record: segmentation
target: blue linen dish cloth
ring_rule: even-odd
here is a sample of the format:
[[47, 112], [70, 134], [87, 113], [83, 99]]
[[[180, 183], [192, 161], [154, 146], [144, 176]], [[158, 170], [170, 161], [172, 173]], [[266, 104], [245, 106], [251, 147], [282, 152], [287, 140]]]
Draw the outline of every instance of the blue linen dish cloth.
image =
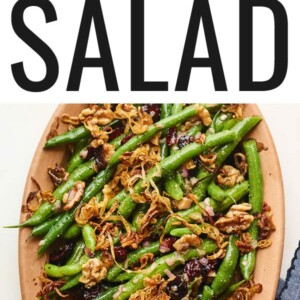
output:
[[281, 279], [280, 279], [277, 292], [276, 300], [300, 300], [300, 240], [299, 242], [298, 247], [295, 252], [292, 262], [291, 266], [287, 272], [287, 276], [285, 281]]

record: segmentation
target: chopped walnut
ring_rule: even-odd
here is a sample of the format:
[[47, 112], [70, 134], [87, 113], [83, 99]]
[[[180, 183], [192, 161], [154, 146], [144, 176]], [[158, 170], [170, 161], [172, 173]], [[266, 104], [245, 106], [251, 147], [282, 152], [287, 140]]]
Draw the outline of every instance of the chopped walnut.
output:
[[86, 285], [84, 286], [88, 288], [95, 285], [107, 276], [107, 269], [102, 261], [98, 258], [92, 258], [87, 261], [82, 267], [82, 275], [79, 280], [82, 283]]
[[246, 230], [250, 226], [254, 219], [254, 217], [246, 212], [247, 211], [251, 210], [252, 206], [247, 203], [243, 203], [238, 205], [233, 205], [224, 217], [219, 218], [215, 223], [214, 225], [220, 230], [227, 233], [231, 233], [233, 232], [237, 233], [241, 231]]
[[83, 195], [85, 187], [85, 182], [81, 181], [77, 181], [79, 182], [76, 182], [72, 189], [67, 193], [64, 194], [63, 199], [63, 203], [65, 203], [65, 206], [62, 208], [66, 211], [70, 210], [76, 203], [80, 201], [80, 200]]
[[190, 235], [184, 235], [172, 245], [178, 251], [184, 251], [191, 247], [196, 247], [200, 246], [201, 242], [201, 240], [197, 235], [193, 234], [188, 234]]
[[53, 168], [48, 167], [48, 173], [52, 182], [54, 185], [56, 187], [63, 183], [67, 181], [69, 176], [69, 173], [65, 171], [65, 169], [57, 164], [55, 164], [57, 165]]
[[217, 181], [220, 185], [228, 187], [233, 187], [235, 184], [240, 183], [244, 181], [244, 177], [240, 172], [240, 171], [229, 165], [224, 165], [220, 170], [218, 175], [217, 177]]
[[209, 126], [211, 124], [212, 120], [210, 116], [210, 114], [208, 110], [202, 105], [198, 106], [198, 115], [202, 121], [205, 126]]

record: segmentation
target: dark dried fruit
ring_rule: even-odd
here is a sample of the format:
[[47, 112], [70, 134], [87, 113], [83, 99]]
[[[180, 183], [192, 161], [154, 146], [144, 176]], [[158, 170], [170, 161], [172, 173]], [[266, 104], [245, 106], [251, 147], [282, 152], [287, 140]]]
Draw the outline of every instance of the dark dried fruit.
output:
[[160, 252], [162, 253], [166, 253], [171, 251], [175, 251], [175, 247], [174, 249], [173, 245], [177, 240], [177, 238], [173, 237], [168, 237], [164, 238], [160, 245]]
[[177, 143], [179, 148], [180, 149], [191, 143], [193, 141], [193, 137], [188, 135], [183, 135], [185, 136], [180, 136], [178, 139]]
[[196, 277], [202, 276], [204, 282], [207, 278], [207, 276], [210, 271], [215, 269], [216, 265], [215, 261], [208, 260], [205, 264], [201, 263], [200, 260], [196, 259], [193, 259], [186, 263], [186, 264], [184, 267], [184, 273], [188, 276], [189, 280], [189, 281], [193, 281]]
[[131, 133], [127, 135], [122, 139], [121, 144], [122, 145], [123, 145], [131, 139], [134, 135], [134, 133]]
[[49, 258], [49, 263], [52, 264], [60, 266], [65, 265], [65, 264], [72, 252], [74, 248], [75, 244], [74, 242], [72, 242], [64, 244], [57, 249], [50, 253]]
[[115, 128], [111, 134], [109, 136], [109, 141], [111, 141], [118, 137], [122, 134], [124, 133], [124, 127], [119, 127]]
[[169, 147], [175, 144], [176, 144], [177, 140], [177, 128], [175, 127], [170, 128], [167, 132], [166, 139], [167, 144]]
[[100, 284], [96, 284], [96, 285], [88, 289], [84, 289], [82, 295], [82, 300], [91, 300], [93, 299], [101, 293], [102, 289], [101, 285]]
[[114, 249], [115, 257], [118, 262], [124, 262], [127, 258], [127, 250], [124, 248], [120, 246], [119, 247], [115, 247]]
[[142, 106], [142, 110], [151, 116], [154, 122], [155, 122], [159, 121], [160, 117], [160, 105], [158, 104], [146, 104]]
[[101, 169], [105, 168], [107, 165], [107, 161], [106, 161], [102, 145], [98, 146], [100, 147], [94, 148], [90, 146], [87, 149], [88, 152], [87, 155], [86, 159], [89, 159], [94, 158], [95, 160], [95, 162], [98, 168]]
[[166, 290], [167, 290], [167, 294], [171, 297], [171, 300], [180, 300], [186, 296], [188, 292], [188, 288], [187, 283], [181, 276], [176, 276], [174, 280], [170, 281], [167, 285]]

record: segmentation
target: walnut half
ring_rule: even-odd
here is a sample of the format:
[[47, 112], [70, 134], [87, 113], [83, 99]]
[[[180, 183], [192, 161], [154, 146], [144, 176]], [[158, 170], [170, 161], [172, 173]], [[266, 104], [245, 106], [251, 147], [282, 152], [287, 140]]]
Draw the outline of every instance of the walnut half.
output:
[[66, 211], [68, 211], [78, 202], [79, 202], [84, 193], [85, 186], [85, 182], [81, 181], [77, 181], [79, 182], [76, 182], [72, 189], [67, 193], [64, 194], [63, 199], [63, 203], [65, 203], [65, 205], [63, 209]]
[[237, 233], [241, 231], [246, 230], [250, 226], [254, 219], [254, 217], [246, 212], [252, 209], [252, 205], [247, 203], [243, 203], [238, 205], [233, 205], [224, 217], [219, 218], [215, 223], [214, 225], [221, 231], [228, 233]]
[[98, 258], [92, 258], [94, 259], [89, 259], [82, 267], [82, 275], [79, 280], [81, 282], [85, 284], [85, 287], [91, 287], [95, 285], [107, 276], [107, 269], [103, 262]]
[[201, 240], [197, 235], [193, 234], [187, 234], [189, 235], [184, 235], [172, 245], [178, 252], [184, 251], [191, 247], [196, 247], [200, 246], [201, 242]]

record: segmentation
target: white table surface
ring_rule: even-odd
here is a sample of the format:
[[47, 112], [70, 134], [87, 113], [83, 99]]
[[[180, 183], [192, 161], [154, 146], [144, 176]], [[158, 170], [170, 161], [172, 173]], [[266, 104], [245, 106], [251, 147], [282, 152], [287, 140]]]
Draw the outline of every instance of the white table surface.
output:
[[[0, 168], [0, 237], [0, 299], [16, 300], [21, 299], [18, 271], [18, 230], [6, 229], [1, 228], [8, 224], [15, 224], [19, 222], [20, 207], [25, 181], [36, 147], [48, 121], [57, 106], [53, 104], [33, 105], [28, 104], [10, 105], [0, 104], [0, 155], [1, 159]], [[284, 255], [281, 273], [281, 277], [284, 278], [300, 238], [300, 202], [298, 190], [299, 179], [300, 127], [300, 105], [284, 104], [261, 104], [259, 106], [269, 126], [276, 145], [282, 169], [285, 192], [286, 214], [286, 227]]]

